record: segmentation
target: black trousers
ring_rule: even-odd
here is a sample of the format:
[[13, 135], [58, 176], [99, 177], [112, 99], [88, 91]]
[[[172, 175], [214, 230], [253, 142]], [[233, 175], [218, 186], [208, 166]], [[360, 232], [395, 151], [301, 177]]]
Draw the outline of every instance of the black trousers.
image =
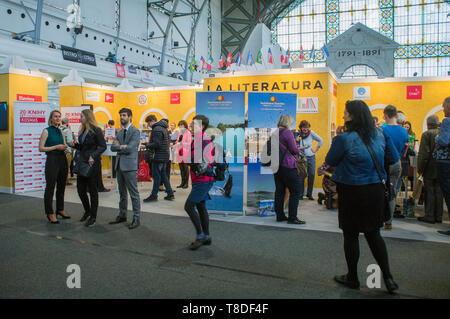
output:
[[287, 187], [290, 193], [289, 199], [288, 218], [290, 220], [295, 220], [297, 217], [297, 213], [299, 201], [301, 185], [300, 184], [300, 178], [298, 175], [296, 168], [288, 168], [280, 166], [278, 171], [274, 174], [275, 186], [276, 187], [275, 194], [275, 211], [278, 218], [284, 216], [284, 198]]
[[53, 198], [55, 191], [56, 186], [56, 211], [59, 212], [64, 210], [64, 198], [66, 183], [68, 172], [68, 166], [65, 154], [63, 152], [60, 154], [55, 154], [49, 153], [46, 160], [45, 169], [46, 186], [44, 194], [44, 198], [45, 214], [54, 214], [53, 205]]
[[[209, 216], [208, 212], [206, 208], [206, 202], [202, 201], [199, 203], [195, 203], [188, 199], [186, 200], [184, 208], [191, 220], [196, 230], [197, 236], [203, 232], [205, 235], [209, 235]], [[196, 209], [194, 209], [197, 208], [197, 212]]]
[[185, 185], [188, 186], [189, 180], [189, 167], [187, 163], [179, 163], [180, 170], [181, 176], [181, 185]]
[[[94, 171], [91, 177], [83, 177], [77, 174], [77, 191], [83, 206], [86, 215], [92, 216], [91, 217], [96, 219], [98, 207], [98, 174]], [[87, 193], [89, 193], [90, 201], [89, 200]]]
[[99, 165], [100, 165], [99, 169], [97, 169], [95, 173], [96, 173], [96, 179], [95, 179], [97, 183], [97, 190], [103, 190], [105, 189], [102, 178], [102, 170], [101, 161], [100, 159]]

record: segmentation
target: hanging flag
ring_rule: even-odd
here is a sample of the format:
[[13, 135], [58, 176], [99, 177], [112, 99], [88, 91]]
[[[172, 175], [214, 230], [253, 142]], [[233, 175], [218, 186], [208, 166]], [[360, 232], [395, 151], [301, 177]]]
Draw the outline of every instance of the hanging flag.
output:
[[273, 64], [273, 57], [270, 47], [268, 50], [268, 61], [269, 63]]
[[195, 68], [195, 64], [196, 62], [193, 56], [191, 62], [189, 66], [189, 70], [192, 72], [194, 72]]
[[230, 66], [232, 61], [232, 57], [231, 52], [229, 52], [227, 58], [226, 62], [226, 66]]
[[201, 68], [202, 72], [204, 69], [205, 60], [202, 55], [200, 59], [202, 65]]
[[252, 66], [253, 62], [252, 59], [252, 55], [250, 51], [249, 50], [247, 57], [247, 62], [246, 64], [250, 66]]
[[260, 49], [257, 54], [257, 57], [256, 62], [260, 64], [262, 64], [262, 53]]
[[287, 64], [289, 64], [289, 59], [290, 55], [289, 48], [286, 52], [286, 55], [284, 63]]
[[284, 57], [283, 53], [281, 53], [280, 60], [281, 63], [285, 63], [284, 62], [285, 57]]
[[210, 72], [212, 69], [212, 64], [214, 60], [213, 60], [212, 56], [210, 56], [207, 62], [207, 68]]
[[242, 61], [242, 56], [240, 52], [239, 52], [237, 57], [236, 64], [238, 66], [240, 66]]
[[314, 61], [315, 57], [314, 44], [313, 45], [311, 50], [310, 59], [312, 61]]
[[219, 67], [222, 68], [223, 68], [223, 62], [224, 62], [222, 53], [220, 54], [219, 63]]
[[326, 56], [327, 58], [329, 55], [329, 53], [325, 45], [325, 43], [322, 48], [322, 50]]
[[304, 58], [303, 49], [301, 44], [300, 46], [299, 59], [301, 62]]

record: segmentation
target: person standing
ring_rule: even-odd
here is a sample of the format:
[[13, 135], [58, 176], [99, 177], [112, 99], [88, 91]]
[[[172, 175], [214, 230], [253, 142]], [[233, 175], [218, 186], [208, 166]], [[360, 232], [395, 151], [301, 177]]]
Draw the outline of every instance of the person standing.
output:
[[56, 215], [60, 216], [65, 219], [71, 218], [64, 211], [64, 199], [66, 182], [68, 171], [67, 159], [64, 153], [66, 151], [67, 147], [63, 134], [59, 127], [61, 123], [61, 113], [57, 110], [53, 110], [50, 114], [48, 121], [48, 127], [44, 129], [41, 135], [39, 143], [39, 152], [45, 152], [47, 156], [45, 166], [45, 175], [46, 185], [44, 195], [45, 212], [47, 217], [51, 224], [59, 224], [53, 209], [53, 198], [56, 185]]
[[[178, 138], [180, 134], [180, 131], [176, 129], [176, 123], [174, 122], [173, 121], [170, 125], [169, 135], [170, 137], [170, 163], [169, 167], [173, 170], [174, 170], [175, 164], [175, 145], [177, 142]], [[169, 182], [170, 180], [170, 168], [169, 170]]]
[[[97, 176], [96, 180], [97, 182], [97, 186], [98, 192], [110, 192], [110, 189], [106, 188], [103, 183], [102, 164], [100, 159], [99, 169], [97, 170], [96, 171]], [[104, 131], [100, 129], [104, 140], [106, 145], [105, 135], [104, 137]]]
[[[398, 125], [397, 120], [397, 116], [398, 112], [396, 107], [392, 105], [387, 105], [384, 110], [384, 116], [385, 124], [381, 127], [385, 134], [390, 137], [400, 157], [406, 150], [405, 146], [408, 142], [408, 134], [406, 130], [402, 126]], [[394, 192], [393, 197], [390, 202], [390, 208], [391, 218], [385, 222], [385, 230], [392, 230], [392, 219], [394, 215], [396, 199], [398, 192], [399, 188], [399, 184], [401, 181], [401, 160], [399, 157], [398, 161], [389, 166], [389, 173], [390, 181], [393, 187]], [[399, 217], [404, 215], [400, 215]]]
[[434, 159], [432, 155], [435, 148], [435, 139], [437, 135], [437, 130], [439, 122], [439, 118], [435, 115], [427, 117], [427, 126], [428, 130], [422, 134], [418, 156], [417, 167], [418, 174], [423, 176], [424, 180], [425, 196], [425, 217], [418, 217], [418, 220], [421, 221], [434, 224], [435, 222], [440, 223], [442, 222], [443, 205], [443, 195], [437, 179], [436, 168], [436, 159]]
[[[297, 213], [301, 188], [300, 181], [297, 171], [297, 158], [300, 151], [297, 147], [293, 133], [289, 130], [294, 120], [291, 116], [285, 114], [280, 116], [277, 126], [278, 126], [278, 130], [274, 132], [271, 138], [272, 141], [277, 140], [280, 155], [278, 169], [274, 174], [275, 190], [275, 198], [274, 202], [276, 217], [277, 222], [287, 221], [290, 224], [305, 224], [305, 222], [297, 218]], [[286, 190], [287, 188], [289, 192], [289, 200], [288, 217], [285, 216], [284, 211], [284, 201]]]
[[[383, 226], [385, 201], [384, 196], [384, 187], [381, 180], [386, 178], [385, 165], [399, 161], [399, 155], [388, 135], [384, 135], [382, 131], [376, 128], [368, 107], [364, 101], [358, 100], [346, 101], [344, 117], [346, 132], [334, 137], [329, 151], [325, 160], [326, 164], [336, 168], [331, 178], [337, 184], [338, 200], [338, 210], [339, 228], [343, 230], [344, 244], [344, 249], [348, 270], [346, 275], [335, 276], [335, 281], [350, 288], [357, 289], [361, 286], [356, 272], [359, 258], [359, 232], [364, 234], [372, 253], [381, 269], [388, 292], [392, 293], [399, 288], [394, 281], [390, 270], [386, 246], [379, 229]], [[384, 163], [385, 155], [388, 163]]]
[[[62, 120], [60, 128], [65, 138], [66, 144], [66, 145], [71, 145], [74, 138], [73, 132], [71, 131], [68, 118], [63, 118]], [[65, 152], [66, 159], [68, 164], [68, 168], [70, 168], [73, 158], [73, 152], [72, 147], [68, 146]], [[72, 185], [72, 184], [69, 180], [69, 169], [68, 171], [68, 176], [66, 181], [66, 185]]]
[[[96, 221], [98, 206], [98, 180], [99, 176], [98, 171], [101, 171], [101, 155], [106, 149], [106, 143], [101, 129], [97, 123], [93, 111], [89, 109], [85, 109], [81, 113], [80, 117], [81, 125], [79, 132], [79, 139], [76, 143], [72, 141], [71, 146], [79, 151], [77, 162], [87, 162], [91, 168], [88, 176], [82, 176], [81, 174], [77, 174], [77, 191], [84, 209], [84, 213], [80, 221], [82, 222], [86, 221], [85, 226], [90, 227], [94, 226]], [[87, 194], [89, 192], [90, 202]], [[79, 165], [79, 163], [75, 163], [75, 165]]]
[[[192, 188], [185, 203], [184, 208], [191, 220], [195, 228], [197, 235], [195, 240], [190, 244], [189, 249], [194, 250], [198, 249], [201, 245], [211, 245], [212, 242], [209, 230], [209, 215], [206, 206], [206, 200], [210, 199], [209, 192], [213, 185], [214, 181], [212, 164], [214, 148], [211, 140], [204, 134], [209, 125], [209, 120], [206, 116], [198, 114], [194, 117], [192, 125], [194, 129], [194, 140], [190, 147], [189, 155], [190, 157], [189, 161], [191, 168], [190, 172], [192, 184]], [[200, 172], [202, 164], [206, 164], [206, 170]], [[198, 154], [197, 150], [201, 151], [201, 154]]]
[[175, 147], [175, 154], [176, 162], [179, 164], [181, 176], [181, 184], [176, 188], [181, 188], [185, 189], [188, 188], [189, 180], [189, 168], [187, 158], [190, 154], [190, 149], [192, 141], [192, 135], [188, 129], [187, 121], [182, 120], [178, 123], [179, 131], [179, 135]]
[[168, 200], [175, 200], [174, 194], [167, 176], [167, 166], [169, 163], [170, 154], [169, 156], [170, 140], [168, 130], [168, 121], [163, 119], [158, 122], [155, 116], [151, 114], [152, 118], [150, 120], [149, 124], [152, 128], [152, 130], [149, 142], [146, 146], [146, 150], [153, 151], [152, 167], [153, 187], [151, 194], [143, 202], [153, 202], [158, 200], [158, 194], [160, 183], [162, 182], [168, 195], [163, 199]]
[[136, 229], [140, 224], [140, 199], [137, 184], [138, 156], [138, 149], [140, 141], [140, 132], [136, 127], [132, 125], [132, 111], [128, 108], [122, 108], [119, 112], [122, 129], [118, 133], [110, 150], [117, 153], [117, 162], [116, 166], [117, 178], [117, 182], [119, 189], [120, 198], [119, 207], [119, 214], [114, 221], [109, 224], [117, 224], [127, 221], [127, 212], [128, 204], [127, 191], [132, 199], [133, 216], [133, 220], [128, 229]]
[[[320, 136], [310, 129], [310, 124], [307, 120], [302, 120], [299, 126], [299, 130], [298, 135], [296, 140], [300, 146], [300, 150], [304, 153], [307, 159], [307, 176], [300, 176], [300, 200], [302, 200], [304, 195], [304, 184], [306, 177], [308, 178], [307, 195], [308, 200], [314, 200], [312, 194], [314, 185], [316, 160], [315, 153], [319, 150], [323, 143], [323, 141]], [[313, 148], [313, 142], [314, 140], [318, 142], [316, 148]]]
[[[442, 103], [445, 116], [438, 131], [438, 135], [436, 138], [436, 151], [435, 153], [437, 173], [438, 180], [444, 197], [447, 208], [448, 213], [450, 214], [450, 97], [446, 97], [443, 103]], [[446, 229], [448, 230], [438, 231], [438, 232], [444, 235], [450, 235], [450, 229]]]

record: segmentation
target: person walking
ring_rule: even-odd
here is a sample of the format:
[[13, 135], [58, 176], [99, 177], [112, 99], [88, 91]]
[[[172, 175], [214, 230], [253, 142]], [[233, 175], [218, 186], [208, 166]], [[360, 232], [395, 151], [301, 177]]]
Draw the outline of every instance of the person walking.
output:
[[[446, 97], [442, 104], [444, 112], [445, 117], [442, 122], [438, 131], [438, 135], [435, 140], [436, 144], [436, 149], [435, 153], [437, 174], [438, 181], [442, 191], [445, 202], [447, 207], [447, 211], [450, 216], [450, 97]], [[450, 236], [450, 229], [446, 229], [448, 230], [437, 231], [442, 234]]]
[[[65, 138], [66, 144], [66, 145], [71, 145], [74, 138], [73, 132], [71, 131], [68, 118], [63, 118], [61, 122], [61, 124], [60, 128]], [[73, 152], [72, 147], [68, 146], [65, 152], [66, 159], [68, 164], [68, 168], [70, 168], [73, 158]], [[66, 185], [72, 185], [72, 184], [69, 180], [69, 169], [68, 171], [68, 175], [66, 181]]]
[[[323, 144], [322, 138], [313, 131], [311, 130], [311, 126], [309, 122], [305, 120], [300, 122], [298, 135], [296, 140], [300, 147], [300, 149], [306, 157], [307, 161], [307, 176], [302, 176], [300, 176], [300, 200], [302, 200], [304, 195], [304, 184], [306, 177], [308, 178], [307, 192], [306, 195], [309, 200], [314, 200], [312, 195], [314, 184], [316, 159], [315, 154], [320, 148]], [[318, 142], [317, 146], [313, 149], [313, 140]]]
[[[80, 221], [85, 223], [85, 227], [91, 227], [95, 225], [97, 216], [98, 206], [98, 173], [101, 169], [101, 154], [107, 149], [101, 128], [97, 124], [93, 111], [89, 109], [85, 109], [81, 113], [80, 117], [81, 125], [79, 132], [79, 141], [71, 143], [71, 146], [79, 152], [75, 165], [82, 165], [81, 162], [87, 163], [90, 167], [87, 175], [81, 174], [80, 169], [78, 167], [77, 182], [77, 191], [84, 209], [84, 213]], [[89, 198], [87, 194], [89, 192]]]
[[[194, 250], [198, 249], [201, 245], [211, 245], [212, 242], [209, 230], [209, 215], [206, 206], [206, 200], [210, 199], [209, 192], [212, 187], [214, 182], [212, 162], [213, 162], [213, 154], [214, 150], [212, 141], [204, 134], [209, 125], [209, 120], [206, 116], [198, 114], [194, 117], [192, 125], [194, 128], [194, 140], [190, 147], [189, 157], [190, 156], [189, 162], [191, 166], [190, 172], [192, 184], [192, 188], [185, 203], [184, 208], [191, 220], [195, 228], [197, 235], [195, 240], [190, 244], [189, 249]], [[201, 151], [201, 154], [196, 153], [195, 150]]]
[[[402, 156], [407, 149], [408, 138], [408, 132], [402, 126], [397, 124], [397, 117], [398, 113], [396, 107], [392, 105], [387, 105], [384, 110], [384, 114], [385, 124], [381, 127], [385, 134], [389, 136], [394, 144], [399, 155]], [[391, 218], [386, 222], [384, 227], [387, 231], [392, 229], [392, 220], [394, 216], [395, 207], [396, 199], [398, 192], [400, 188], [401, 178], [401, 160], [399, 157], [398, 161], [389, 166], [389, 171], [390, 181], [393, 186], [394, 193], [392, 198], [390, 202], [390, 206]], [[402, 215], [396, 215], [396, 217], [405, 217]]]
[[425, 216], [417, 218], [420, 221], [433, 224], [442, 222], [443, 204], [443, 195], [437, 179], [436, 168], [436, 160], [432, 155], [435, 148], [435, 139], [437, 135], [437, 130], [439, 122], [439, 118], [435, 115], [427, 117], [427, 131], [422, 134], [418, 156], [417, 165], [417, 170], [419, 175], [423, 176], [425, 192]]
[[338, 212], [339, 228], [343, 230], [345, 256], [347, 263], [348, 271], [346, 275], [335, 276], [335, 281], [350, 288], [357, 289], [361, 286], [356, 272], [359, 258], [359, 232], [364, 233], [372, 253], [381, 269], [387, 290], [391, 293], [398, 289], [398, 285], [394, 281], [390, 270], [386, 246], [380, 234], [380, 229], [383, 225], [384, 217], [384, 188], [380, 176], [385, 180], [386, 176], [384, 165], [394, 163], [399, 160], [399, 155], [389, 136], [383, 134], [382, 130], [376, 129], [368, 107], [364, 101], [358, 100], [346, 101], [344, 117], [346, 132], [334, 137], [329, 151], [325, 160], [326, 164], [336, 168], [331, 178], [337, 184], [338, 200]]
[[117, 152], [117, 161], [116, 166], [117, 182], [119, 189], [120, 198], [119, 207], [119, 214], [114, 221], [109, 224], [116, 224], [126, 222], [127, 220], [128, 198], [127, 191], [131, 197], [133, 212], [133, 221], [129, 226], [129, 230], [137, 228], [140, 224], [140, 199], [137, 184], [138, 156], [138, 149], [140, 141], [140, 132], [132, 123], [132, 111], [128, 108], [122, 108], [119, 112], [122, 129], [118, 133], [111, 147], [111, 152]]
[[[298, 207], [301, 188], [300, 182], [301, 180], [297, 172], [297, 158], [300, 151], [297, 147], [293, 133], [289, 130], [294, 120], [291, 116], [285, 114], [280, 116], [277, 126], [278, 126], [278, 130], [275, 131], [271, 138], [272, 141], [278, 141], [279, 155], [280, 153], [278, 169], [274, 174], [275, 190], [275, 198], [274, 202], [276, 217], [277, 222], [287, 221], [290, 224], [305, 224], [305, 221], [298, 219], [297, 214]], [[284, 208], [284, 199], [287, 188], [290, 192], [289, 199], [288, 217], [285, 216], [283, 206]], [[274, 147], [275, 147], [275, 143], [270, 145]]]
[[71, 218], [64, 211], [64, 199], [67, 175], [68, 175], [68, 167], [66, 157], [64, 153], [67, 149], [67, 145], [62, 132], [59, 128], [61, 121], [61, 113], [57, 110], [52, 110], [48, 120], [48, 127], [44, 129], [41, 135], [39, 143], [39, 152], [45, 152], [47, 156], [45, 166], [45, 175], [46, 185], [44, 195], [44, 199], [45, 213], [51, 224], [59, 224], [53, 209], [53, 198], [56, 186], [56, 215], [60, 216], [65, 219]]
[[164, 185], [167, 195], [164, 199], [167, 200], [175, 200], [174, 194], [167, 176], [167, 166], [169, 163], [170, 154], [169, 156], [170, 141], [168, 131], [168, 121], [164, 120], [164, 119], [158, 122], [154, 115], [149, 115], [152, 117], [149, 122], [152, 128], [152, 130], [149, 142], [146, 146], [146, 150], [153, 151], [152, 167], [153, 187], [151, 194], [143, 202], [153, 202], [158, 200], [158, 192], [161, 181]]
[[187, 121], [182, 120], [178, 123], [179, 131], [179, 135], [176, 143], [175, 150], [175, 155], [176, 161], [180, 167], [181, 179], [181, 184], [176, 188], [181, 188], [185, 189], [188, 188], [189, 180], [189, 168], [187, 158], [190, 154], [190, 149], [192, 141], [192, 135], [188, 129]]

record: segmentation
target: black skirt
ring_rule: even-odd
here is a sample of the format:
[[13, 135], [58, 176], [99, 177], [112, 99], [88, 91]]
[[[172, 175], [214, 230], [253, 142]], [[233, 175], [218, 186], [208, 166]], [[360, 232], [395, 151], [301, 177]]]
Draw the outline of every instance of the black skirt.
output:
[[354, 232], [370, 232], [378, 230], [383, 224], [384, 194], [384, 188], [381, 183], [364, 185], [350, 185], [337, 183], [338, 201], [338, 210], [339, 228], [345, 231]]

